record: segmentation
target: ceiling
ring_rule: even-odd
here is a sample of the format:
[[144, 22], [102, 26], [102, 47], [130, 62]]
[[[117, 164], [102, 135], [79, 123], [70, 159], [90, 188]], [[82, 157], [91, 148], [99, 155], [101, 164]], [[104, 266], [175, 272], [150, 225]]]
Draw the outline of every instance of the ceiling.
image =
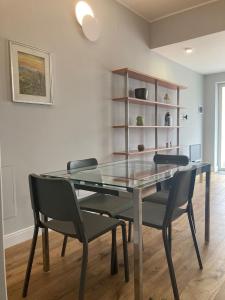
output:
[[115, 0], [125, 6], [138, 15], [142, 17], [148, 21], [151, 22], [182, 12], [188, 10], [204, 5], [214, 2], [219, 1], [217, 0]]
[[[151, 50], [190, 69], [202, 74], [209, 74], [223, 72], [225, 71], [225, 31], [220, 32], [208, 35], [185, 41], [161, 47]], [[189, 48], [193, 48], [193, 54], [185, 54], [185, 48]]]

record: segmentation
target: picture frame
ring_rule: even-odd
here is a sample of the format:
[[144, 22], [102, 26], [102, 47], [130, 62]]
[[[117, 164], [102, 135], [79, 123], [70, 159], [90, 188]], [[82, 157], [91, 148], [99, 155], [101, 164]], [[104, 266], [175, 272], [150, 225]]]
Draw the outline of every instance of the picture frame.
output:
[[14, 41], [9, 41], [10, 56], [11, 74], [12, 98], [13, 102], [27, 103], [36, 104], [53, 105], [53, 95], [52, 90], [53, 86], [52, 73], [52, 57], [50, 53], [44, 50], [40, 49], [27, 45]]

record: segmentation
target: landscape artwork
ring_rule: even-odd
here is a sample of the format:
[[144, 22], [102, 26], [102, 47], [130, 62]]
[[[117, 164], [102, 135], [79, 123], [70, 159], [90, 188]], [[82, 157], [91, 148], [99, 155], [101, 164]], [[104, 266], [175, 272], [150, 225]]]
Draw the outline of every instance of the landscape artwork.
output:
[[51, 105], [53, 104], [52, 89], [52, 76], [51, 59], [51, 55], [48, 51], [43, 50], [17, 42], [9, 41], [10, 53], [11, 70], [12, 94], [12, 98], [13, 102], [29, 103], [34, 104], [42, 104]]
[[45, 65], [45, 59], [41, 57], [18, 51], [18, 57], [19, 79], [19, 88], [20, 94], [32, 95], [41, 96], [46, 96], [46, 88]]

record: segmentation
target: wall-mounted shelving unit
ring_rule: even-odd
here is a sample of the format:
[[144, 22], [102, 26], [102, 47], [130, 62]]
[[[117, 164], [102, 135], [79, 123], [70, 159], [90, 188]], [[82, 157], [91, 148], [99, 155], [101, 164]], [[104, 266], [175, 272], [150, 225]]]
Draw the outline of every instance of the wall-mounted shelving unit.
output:
[[[179, 149], [181, 148], [179, 140], [180, 120], [180, 110], [185, 107], [180, 106], [180, 91], [187, 88], [185, 86], [163, 80], [159, 78], [145, 74], [139, 72], [128, 68], [123, 68], [112, 71], [113, 74], [121, 75], [125, 80], [125, 96], [117, 98], [112, 99], [113, 102], [124, 102], [125, 106], [125, 120], [124, 124], [116, 124], [111, 127], [116, 128], [114, 129], [124, 128], [125, 132], [125, 147], [124, 151], [117, 151], [112, 154], [116, 155], [120, 155], [128, 157], [132, 156], [148, 154], [153, 154], [158, 152], [162, 152], [172, 150], [176, 150], [177, 154], [179, 154]], [[147, 148], [143, 151], [141, 151], [130, 149], [130, 135], [132, 129], [155, 129], [155, 139], [154, 148]], [[130, 105], [134, 104], [137, 105], [154, 106], [154, 125], [146, 125], [142, 126], [130, 125], [129, 122]], [[129, 79], [133, 79], [147, 83], [153, 84], [155, 91], [155, 98], [151, 100], [144, 100], [130, 97], [129, 92]], [[168, 147], [160, 147], [158, 144], [158, 134], [161, 129], [176, 129], [176, 145]], [[159, 125], [158, 120], [158, 110], [161, 108], [176, 110], [176, 125], [172, 126], [167, 126]], [[160, 87], [170, 90], [176, 91], [176, 104], [160, 102], [158, 100], [158, 92]]]

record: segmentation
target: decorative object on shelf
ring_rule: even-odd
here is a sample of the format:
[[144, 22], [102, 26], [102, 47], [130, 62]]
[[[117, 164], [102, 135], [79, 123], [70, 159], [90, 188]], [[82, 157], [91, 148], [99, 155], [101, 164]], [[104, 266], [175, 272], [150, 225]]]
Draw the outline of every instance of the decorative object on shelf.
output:
[[52, 83], [51, 56], [49, 52], [13, 41], [9, 41], [10, 54], [11, 68], [12, 92], [12, 97], [14, 102], [30, 103], [35, 104], [42, 104], [51, 105], [53, 104], [52, 93]]
[[183, 120], [187, 120], [188, 119], [188, 115], [186, 114], [182, 114], [181, 119]]
[[145, 150], [143, 149], [145, 149], [143, 144], [139, 144], [138, 147], [138, 151], [141, 152]]
[[203, 114], [203, 107], [204, 106], [200, 105], [198, 107], [198, 112], [201, 114]]
[[172, 118], [169, 112], [168, 111], [165, 115], [165, 126], [172, 126]]
[[88, 40], [92, 42], [97, 41], [100, 35], [100, 27], [98, 22], [91, 7], [87, 2], [83, 1], [78, 1], [75, 7], [75, 14], [78, 22], [81, 26], [84, 34]]
[[138, 88], [136, 89], [135, 90], [135, 98], [146, 100], [148, 99], [148, 95], [149, 93], [148, 89], [144, 88]]
[[167, 92], [164, 97], [164, 102], [166, 103], [170, 103], [170, 98]]
[[137, 116], [136, 121], [136, 125], [139, 126], [144, 126], [144, 120], [143, 116]]
[[172, 148], [173, 146], [172, 147], [172, 142], [170, 141], [171, 142], [166, 142], [166, 148]]
[[135, 98], [135, 91], [132, 89], [130, 89], [129, 92], [129, 97], [134, 98]]

